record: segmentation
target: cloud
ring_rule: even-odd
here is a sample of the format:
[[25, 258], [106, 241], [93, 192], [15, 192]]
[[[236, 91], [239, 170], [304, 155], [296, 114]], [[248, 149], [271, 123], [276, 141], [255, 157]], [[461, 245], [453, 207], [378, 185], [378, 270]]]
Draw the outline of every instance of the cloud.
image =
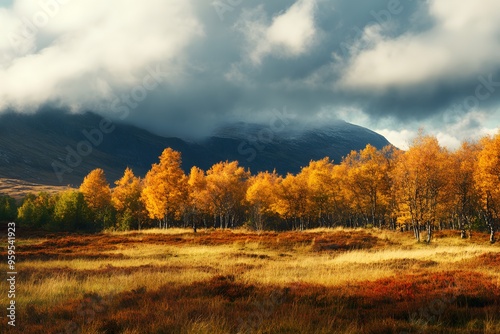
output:
[[493, 0], [485, 0], [478, 5], [472, 1], [439, 0], [429, 2], [429, 15], [434, 22], [433, 28], [420, 32], [410, 31], [394, 39], [374, 32], [371, 26], [365, 29], [363, 38], [372, 44], [370, 48], [359, 50], [350, 61], [339, 84], [352, 89], [370, 90], [378, 92], [392, 89], [401, 90], [413, 86], [441, 82], [450, 85], [457, 81], [473, 77], [482, 72], [488, 72], [500, 65], [500, 60], [497, 56], [500, 51], [500, 41], [497, 37], [500, 33], [500, 2]]
[[379, 129], [375, 131], [382, 135], [391, 143], [395, 146], [403, 150], [407, 150], [413, 138], [415, 138], [418, 133], [418, 131], [404, 129], [402, 130], [383, 129]]
[[59, 103], [72, 107], [96, 107], [111, 94], [132, 87], [142, 80], [147, 67], [161, 62], [167, 69], [183, 67], [184, 49], [204, 33], [202, 24], [197, 20], [188, 1], [178, 0], [165, 1], [150, 0], [147, 5], [131, 0], [111, 0], [104, 2], [96, 0], [81, 1], [39, 2], [52, 5], [39, 6], [38, 1], [18, 0], [11, 9], [1, 11], [0, 16], [7, 17], [10, 30], [7, 36], [11, 43], [10, 48], [1, 41], [0, 48], [12, 51], [0, 62], [0, 108], [9, 107], [22, 110], [33, 108], [45, 103]]
[[244, 34], [247, 44], [245, 49], [251, 62], [255, 65], [259, 65], [265, 56], [272, 56], [286, 58], [292, 58], [300, 56], [308, 52], [309, 48], [314, 44], [317, 33], [314, 16], [316, 8], [316, 0], [299, 0], [284, 12], [273, 17], [270, 23], [267, 22], [267, 16], [262, 6], [245, 13], [242, 20], [237, 24], [237, 28]]
[[[133, 92], [137, 93], [151, 69], [161, 68], [163, 83], [132, 103], [125, 121], [165, 136], [198, 137], [207, 135], [224, 123], [240, 121], [269, 123], [273, 110], [286, 108], [295, 120], [312, 124], [324, 124], [339, 118], [380, 131], [396, 144], [404, 147], [405, 141], [421, 127], [451, 147], [462, 139], [492, 132], [500, 123], [500, 39], [500, 5], [494, 0], [483, 0], [480, 5], [472, 0], [407, 1], [385, 0], [272, 0], [233, 1], [179, 0], [148, 0], [145, 4], [132, 0], [84, 1], [58, 0], [13, 0], [7, 4], [0, 8], [0, 113], [8, 109], [31, 113], [40, 107], [58, 107], [78, 112], [90, 110], [115, 118], [112, 108], [118, 97], [121, 107]], [[223, 16], [216, 10], [215, 3], [225, 3]]]
[[29, 49], [33, 47], [34, 38], [25, 38], [22, 40], [23, 44], [18, 46], [17, 48], [13, 47], [12, 36], [11, 32], [12, 32], [18, 29], [19, 21], [12, 13], [13, 12], [4, 8], [0, 8], [0, 21], [2, 24], [2, 29], [4, 33], [0, 35], [0, 66], [6, 66], [10, 63], [17, 57], [21, 54], [22, 50], [19, 49]]
[[418, 134], [420, 128], [427, 134], [434, 135], [442, 146], [452, 150], [458, 149], [464, 140], [473, 141], [479, 141], [482, 137], [493, 135], [499, 131], [498, 125], [499, 123], [498, 117], [499, 115], [491, 111], [487, 112], [474, 111], [463, 115], [446, 113], [442, 115], [437, 115], [432, 119], [425, 123], [394, 125], [390, 127], [374, 127], [375, 131], [381, 134], [397, 147], [404, 150], [408, 149], [411, 142]]

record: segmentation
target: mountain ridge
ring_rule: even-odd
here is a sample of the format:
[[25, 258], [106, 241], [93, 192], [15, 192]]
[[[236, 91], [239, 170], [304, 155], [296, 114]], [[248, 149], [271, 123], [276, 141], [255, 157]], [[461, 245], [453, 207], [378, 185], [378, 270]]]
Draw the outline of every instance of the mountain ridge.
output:
[[126, 166], [132, 168], [137, 175], [143, 176], [157, 160], [164, 148], [169, 147], [182, 153], [183, 167], [187, 173], [193, 165], [206, 170], [219, 161], [227, 161], [238, 160], [242, 166], [250, 168], [253, 173], [265, 170], [276, 170], [279, 174], [296, 173], [311, 160], [321, 159], [327, 156], [338, 164], [350, 151], [364, 148], [368, 143], [378, 148], [390, 144], [384, 137], [368, 129], [342, 121], [320, 127], [297, 130], [292, 127], [286, 128], [250, 123], [233, 123], [221, 127], [210, 136], [200, 140], [184, 140], [180, 138], [158, 136], [138, 127], [117, 122], [111, 122], [94, 113], [73, 114], [51, 110], [30, 115], [10, 113], [0, 115], [0, 177], [52, 185], [79, 185], [88, 171], [99, 167], [104, 169], [109, 181], [113, 181], [121, 177]]

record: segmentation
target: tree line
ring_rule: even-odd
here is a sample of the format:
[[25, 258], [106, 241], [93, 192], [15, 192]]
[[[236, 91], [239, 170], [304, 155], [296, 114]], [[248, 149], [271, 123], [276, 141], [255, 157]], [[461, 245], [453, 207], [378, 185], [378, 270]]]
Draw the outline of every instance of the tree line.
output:
[[464, 142], [458, 150], [450, 151], [440, 146], [435, 137], [420, 133], [405, 152], [389, 146], [379, 150], [369, 144], [361, 151], [353, 151], [337, 165], [328, 158], [311, 162], [298, 173], [284, 176], [269, 171], [253, 174], [235, 161], [219, 162], [206, 171], [194, 166], [187, 175], [181, 167], [181, 154], [170, 148], [166, 148], [144, 178], [136, 177], [132, 170], [127, 167], [122, 178], [116, 181], [113, 188], [107, 183], [103, 169], [95, 169], [87, 175], [78, 189], [70, 189], [55, 195], [45, 193], [27, 195], [19, 206], [9, 196], [0, 196], [0, 220], [17, 220], [26, 226], [56, 230], [127, 230], [154, 227], [165, 228], [177, 226], [197, 228], [201, 227], [230, 228], [245, 226], [258, 230], [267, 229], [304, 229], [320, 227], [374, 227], [413, 231], [416, 239], [421, 241], [421, 233], [425, 232], [425, 241], [430, 242], [435, 229], [459, 229], [462, 238], [470, 236], [472, 230], [487, 230], [490, 234], [490, 242], [494, 243], [500, 219], [500, 134], [493, 137], [485, 137], [477, 142]]

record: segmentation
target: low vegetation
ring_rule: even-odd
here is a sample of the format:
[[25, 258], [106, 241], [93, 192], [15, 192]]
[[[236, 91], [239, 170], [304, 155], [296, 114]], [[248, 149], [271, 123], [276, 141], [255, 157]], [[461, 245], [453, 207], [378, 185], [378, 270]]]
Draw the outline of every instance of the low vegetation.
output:
[[[500, 247], [488, 243], [489, 234], [477, 232], [473, 239], [460, 239], [459, 232], [437, 231], [433, 244], [416, 243], [412, 232], [399, 232], [376, 229], [316, 229], [300, 232], [252, 232], [245, 230], [190, 230], [174, 228], [126, 232], [111, 232], [95, 234], [50, 233], [23, 229], [18, 230], [17, 325], [13, 333], [310, 333], [500, 333]], [[0, 290], [7, 291], [6, 281], [1, 281]], [[2, 317], [2, 327], [6, 328], [6, 317]]]

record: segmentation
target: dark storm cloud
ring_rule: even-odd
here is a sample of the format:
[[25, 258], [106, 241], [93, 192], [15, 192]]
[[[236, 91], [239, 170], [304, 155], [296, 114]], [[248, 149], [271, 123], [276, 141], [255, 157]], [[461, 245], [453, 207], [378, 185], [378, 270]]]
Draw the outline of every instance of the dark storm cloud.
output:
[[[496, 56], [500, 46], [497, 38], [500, 28], [499, 5], [493, 0], [487, 0], [479, 7], [471, 1], [363, 0], [279, 0], [275, 1], [225, 0], [210, 1], [198, 0], [149, 1], [147, 7], [128, 0], [123, 1], [111, 0], [106, 7], [96, 0], [59, 6], [45, 23], [27, 34], [19, 21], [26, 22], [45, 10], [26, 0], [16, 0], [14, 6], [0, 10], [0, 17], [10, 32], [0, 40], [0, 51], [4, 51], [0, 63], [0, 107], [28, 111], [50, 103], [76, 111], [92, 109], [102, 114], [147, 128], [161, 134], [197, 137], [205, 135], [221, 124], [237, 120], [266, 122], [271, 110], [286, 107], [296, 118], [311, 122], [346, 114], [342, 110], [355, 108], [365, 115], [364, 125], [378, 125], [381, 119], [392, 119], [392, 124], [450, 120], [446, 115], [464, 115], [482, 108], [491, 112], [498, 103], [499, 61]], [[493, 74], [493, 88], [487, 99], [473, 101], [481, 77], [486, 78]], [[162, 74], [155, 87], [146, 80], [156, 70]], [[126, 117], [115, 109], [127, 110]], [[12, 36], [18, 37], [13, 50]]]
[[[453, 83], [441, 82], [432, 82], [426, 83], [406, 89], [391, 88], [382, 94], [358, 94], [354, 93], [350, 96], [352, 100], [363, 101], [361, 106], [364, 111], [373, 117], [395, 117], [403, 122], [414, 121], [424, 121], [430, 117], [446, 113], [452, 113], [457, 115], [463, 115], [470, 111], [479, 107], [488, 109], [497, 105], [500, 101], [500, 72], [486, 72], [475, 77], [466, 78], [462, 81]], [[480, 92], [487, 94], [487, 98], [482, 99], [475, 96], [479, 86], [485, 88], [480, 88]], [[484, 85], [484, 82], [488, 82], [491, 74], [493, 81], [493, 86]], [[490, 92], [486, 86], [495, 89]]]
[[[146, 111], [132, 117], [134, 121], [146, 123], [149, 118], [155, 119], [153, 127], [156, 133], [168, 127], [168, 132], [195, 129], [196, 134], [206, 133], [219, 123], [235, 120], [265, 120], [270, 109], [287, 106], [290, 112], [307, 119], [314, 118], [317, 113], [327, 107], [335, 117], [335, 109], [352, 105], [362, 105], [365, 100], [359, 100], [355, 93], [337, 92], [332, 87], [342, 73], [330, 70], [335, 64], [335, 54], [348, 62], [348, 48], [361, 38], [360, 34], [367, 25], [382, 23], [390, 20], [398, 34], [404, 32], [403, 25], [415, 12], [415, 2], [408, 1], [397, 16], [386, 17], [388, 1], [362, 1], [354, 5], [347, 2], [317, 1], [314, 17], [316, 27], [315, 42], [311, 49], [298, 57], [268, 56], [257, 66], [246, 59], [248, 55], [245, 42], [245, 32], [238, 29], [238, 22], [261, 5], [270, 23], [273, 17], [282, 14], [296, 1], [244, 1], [224, 12], [222, 21], [213, 4], [198, 2], [196, 8], [198, 17], [204, 24], [205, 38], [189, 47], [187, 52], [190, 66], [184, 69], [186, 86], [181, 89], [166, 89], [142, 106]], [[315, 82], [311, 77], [325, 76]], [[157, 123], [158, 118], [165, 120]]]

